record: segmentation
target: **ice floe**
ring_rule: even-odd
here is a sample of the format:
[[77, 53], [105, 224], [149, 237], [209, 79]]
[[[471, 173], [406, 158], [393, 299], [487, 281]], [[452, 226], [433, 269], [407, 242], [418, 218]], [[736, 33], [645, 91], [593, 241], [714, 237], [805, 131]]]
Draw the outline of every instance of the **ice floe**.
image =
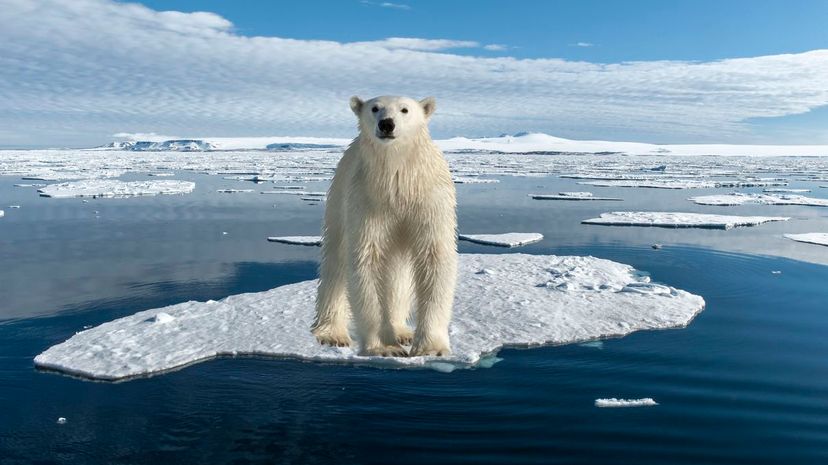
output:
[[828, 233], [820, 233], [817, 232], [813, 233], [791, 234], [784, 234], [784, 237], [799, 242], [828, 246]]
[[812, 191], [809, 189], [797, 188], [765, 188], [762, 192], [769, 193], [807, 193]]
[[218, 188], [217, 193], [225, 193], [229, 194], [238, 193], [251, 193], [255, 191], [252, 189], [219, 189]]
[[[167, 371], [220, 356], [252, 355], [391, 367], [430, 367], [442, 370], [472, 367], [505, 346], [525, 347], [552, 344], [578, 343], [602, 338], [622, 336], [640, 330], [685, 327], [706, 305], [701, 297], [667, 286], [651, 283], [647, 276], [627, 265], [593, 257], [527, 255], [523, 254], [462, 254], [459, 261], [458, 281], [451, 331], [453, 354], [448, 357], [381, 358], [360, 356], [353, 349], [321, 346], [309, 332], [314, 313], [317, 281], [313, 280], [278, 287], [268, 291], [230, 296], [220, 301], [188, 302], [144, 311], [79, 332], [66, 341], [49, 348], [34, 359], [35, 366], [93, 379], [117, 380]], [[624, 290], [637, 286], [650, 288], [652, 292], [629, 292]], [[162, 323], [158, 317], [162, 312], [174, 319]], [[546, 285], [550, 280], [561, 284], [551, 287]], [[492, 270], [491, 274], [478, 272], [483, 269]]]
[[617, 212], [602, 213], [599, 218], [591, 218], [581, 222], [587, 224], [614, 226], [637, 226], [675, 228], [695, 228], [728, 229], [743, 226], [752, 226], [775, 221], [788, 221], [790, 217], [740, 216], [707, 214], [683, 212], [650, 212], [621, 211]]
[[659, 404], [652, 398], [628, 399], [606, 398], [599, 399], [596, 399], [594, 403], [596, 407], [603, 408], [611, 408], [634, 407], [655, 406]]
[[530, 197], [537, 200], [556, 200], [579, 201], [621, 201], [621, 198], [593, 196], [595, 195], [590, 192], [560, 192], [556, 194], [529, 194]]
[[273, 236], [267, 237], [267, 241], [272, 242], [295, 245], [316, 246], [320, 246], [322, 242], [321, 236]]
[[184, 194], [192, 192], [195, 186], [194, 182], [173, 180], [145, 181], [133, 181], [127, 182], [118, 180], [100, 179], [87, 180], [48, 185], [38, 190], [41, 196], [45, 197], [60, 198], [87, 197], [123, 197], [157, 195]]
[[537, 233], [512, 233], [494, 234], [459, 234], [458, 239], [484, 245], [506, 247], [517, 247], [541, 241], [544, 235]]
[[4, 217], [5, 214], [3, 210], [0, 210], [0, 218]]
[[828, 207], [828, 199], [812, 198], [794, 194], [758, 194], [731, 193], [727, 194], [713, 195], [691, 197], [687, 199], [701, 205], [724, 206], [730, 206], [750, 204], [775, 205], [790, 205], [817, 206]]
[[496, 179], [489, 179], [470, 177], [465, 177], [455, 176], [453, 178], [453, 182], [459, 184], [482, 184], [499, 183], [500, 181]]
[[686, 179], [664, 179], [642, 180], [628, 180], [604, 180], [582, 181], [578, 184], [600, 187], [652, 188], [663, 189], [693, 189], [702, 188], [745, 187], [785, 186], [788, 182], [780, 181], [766, 181], [752, 180], [730, 181], [717, 181]]

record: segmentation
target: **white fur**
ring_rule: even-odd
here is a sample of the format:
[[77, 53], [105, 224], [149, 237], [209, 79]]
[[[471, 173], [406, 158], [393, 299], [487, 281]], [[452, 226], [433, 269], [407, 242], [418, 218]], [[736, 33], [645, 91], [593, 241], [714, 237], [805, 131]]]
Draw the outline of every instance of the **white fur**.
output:
[[[346, 347], [351, 344], [348, 328], [352, 314], [361, 353], [366, 355], [405, 356], [407, 351], [401, 346], [411, 344], [410, 356], [450, 354], [449, 327], [457, 270], [455, 190], [446, 160], [431, 139], [427, 125], [436, 105], [433, 98], [417, 101], [403, 97], [380, 97], [364, 102], [353, 96], [350, 106], [359, 118], [360, 134], [348, 148], [339, 163], [328, 194], [323, 228], [322, 255], [315, 321], [312, 330], [320, 343]], [[395, 124], [393, 140], [379, 138], [378, 121], [391, 117]], [[412, 333], [407, 324], [413, 298], [416, 308], [416, 330]]]

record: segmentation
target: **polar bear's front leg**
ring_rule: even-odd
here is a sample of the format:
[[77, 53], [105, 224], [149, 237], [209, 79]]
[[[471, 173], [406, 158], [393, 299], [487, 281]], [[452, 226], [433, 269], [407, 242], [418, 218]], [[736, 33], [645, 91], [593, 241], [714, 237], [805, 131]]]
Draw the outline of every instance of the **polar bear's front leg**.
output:
[[413, 340], [413, 332], [408, 326], [407, 322], [411, 312], [412, 300], [412, 285], [411, 258], [408, 252], [407, 245], [398, 240], [389, 250], [389, 256], [386, 262], [385, 270], [382, 274], [380, 301], [381, 308], [384, 312], [380, 338], [384, 344], [395, 343], [401, 345], [411, 345]]
[[414, 251], [414, 271], [417, 306], [417, 325], [410, 356], [445, 356], [450, 355], [449, 327], [456, 281], [458, 255], [457, 257], [455, 229], [453, 223], [444, 225], [437, 225], [419, 238]]
[[324, 345], [347, 347], [352, 343], [348, 328], [350, 317], [346, 292], [347, 284], [347, 255], [345, 249], [343, 203], [342, 180], [335, 177], [328, 194], [329, 201], [325, 212], [321, 260], [319, 272], [320, 276], [316, 304], [316, 314], [311, 330], [319, 342]]
[[387, 331], [383, 332], [383, 325], [388, 322], [381, 307], [380, 291], [382, 290], [382, 275], [385, 270], [388, 240], [387, 227], [383, 227], [382, 222], [366, 219], [362, 224], [356, 225], [350, 249], [350, 273], [348, 281], [348, 294], [361, 348], [360, 354], [371, 356], [406, 356], [407, 352], [394, 340], [387, 340]]

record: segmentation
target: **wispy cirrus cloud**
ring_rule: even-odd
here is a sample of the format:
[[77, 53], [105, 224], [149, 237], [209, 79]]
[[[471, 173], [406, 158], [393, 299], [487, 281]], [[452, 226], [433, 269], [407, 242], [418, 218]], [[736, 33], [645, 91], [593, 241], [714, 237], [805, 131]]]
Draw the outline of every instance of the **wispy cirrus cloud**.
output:
[[[657, 61], [604, 64], [556, 59], [525, 59], [472, 55], [487, 46], [470, 41], [401, 38], [351, 43], [237, 35], [229, 21], [212, 13], [159, 12], [140, 5], [101, 0], [0, 0], [0, 136], [0, 145], [59, 144], [86, 145], [105, 141], [111, 134], [123, 131], [194, 136], [317, 135], [345, 137], [354, 133], [355, 122], [346, 102], [351, 95], [403, 94], [417, 97], [437, 95], [439, 110], [431, 126], [436, 136], [495, 134], [520, 131], [541, 131], [566, 137], [651, 140], [657, 142], [690, 141], [747, 141], [754, 137], [747, 119], [798, 114], [828, 104], [828, 50], [703, 62]], [[449, 53], [453, 48], [464, 48], [464, 54]]]
[[375, 6], [385, 8], [395, 9], [402, 10], [411, 10], [411, 6], [406, 4], [395, 3], [389, 2], [373, 2], [365, 0], [362, 0], [361, 3], [367, 5]]

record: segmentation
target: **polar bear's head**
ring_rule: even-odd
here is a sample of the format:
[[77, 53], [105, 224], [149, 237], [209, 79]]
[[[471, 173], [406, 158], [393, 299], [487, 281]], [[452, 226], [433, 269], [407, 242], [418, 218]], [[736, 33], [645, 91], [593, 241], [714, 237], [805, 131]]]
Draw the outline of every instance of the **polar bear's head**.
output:
[[432, 96], [419, 101], [407, 97], [391, 96], [383, 96], [364, 101], [355, 96], [350, 99], [351, 110], [358, 116], [361, 134], [385, 144], [407, 141], [427, 131], [427, 124], [436, 107], [436, 102]]

